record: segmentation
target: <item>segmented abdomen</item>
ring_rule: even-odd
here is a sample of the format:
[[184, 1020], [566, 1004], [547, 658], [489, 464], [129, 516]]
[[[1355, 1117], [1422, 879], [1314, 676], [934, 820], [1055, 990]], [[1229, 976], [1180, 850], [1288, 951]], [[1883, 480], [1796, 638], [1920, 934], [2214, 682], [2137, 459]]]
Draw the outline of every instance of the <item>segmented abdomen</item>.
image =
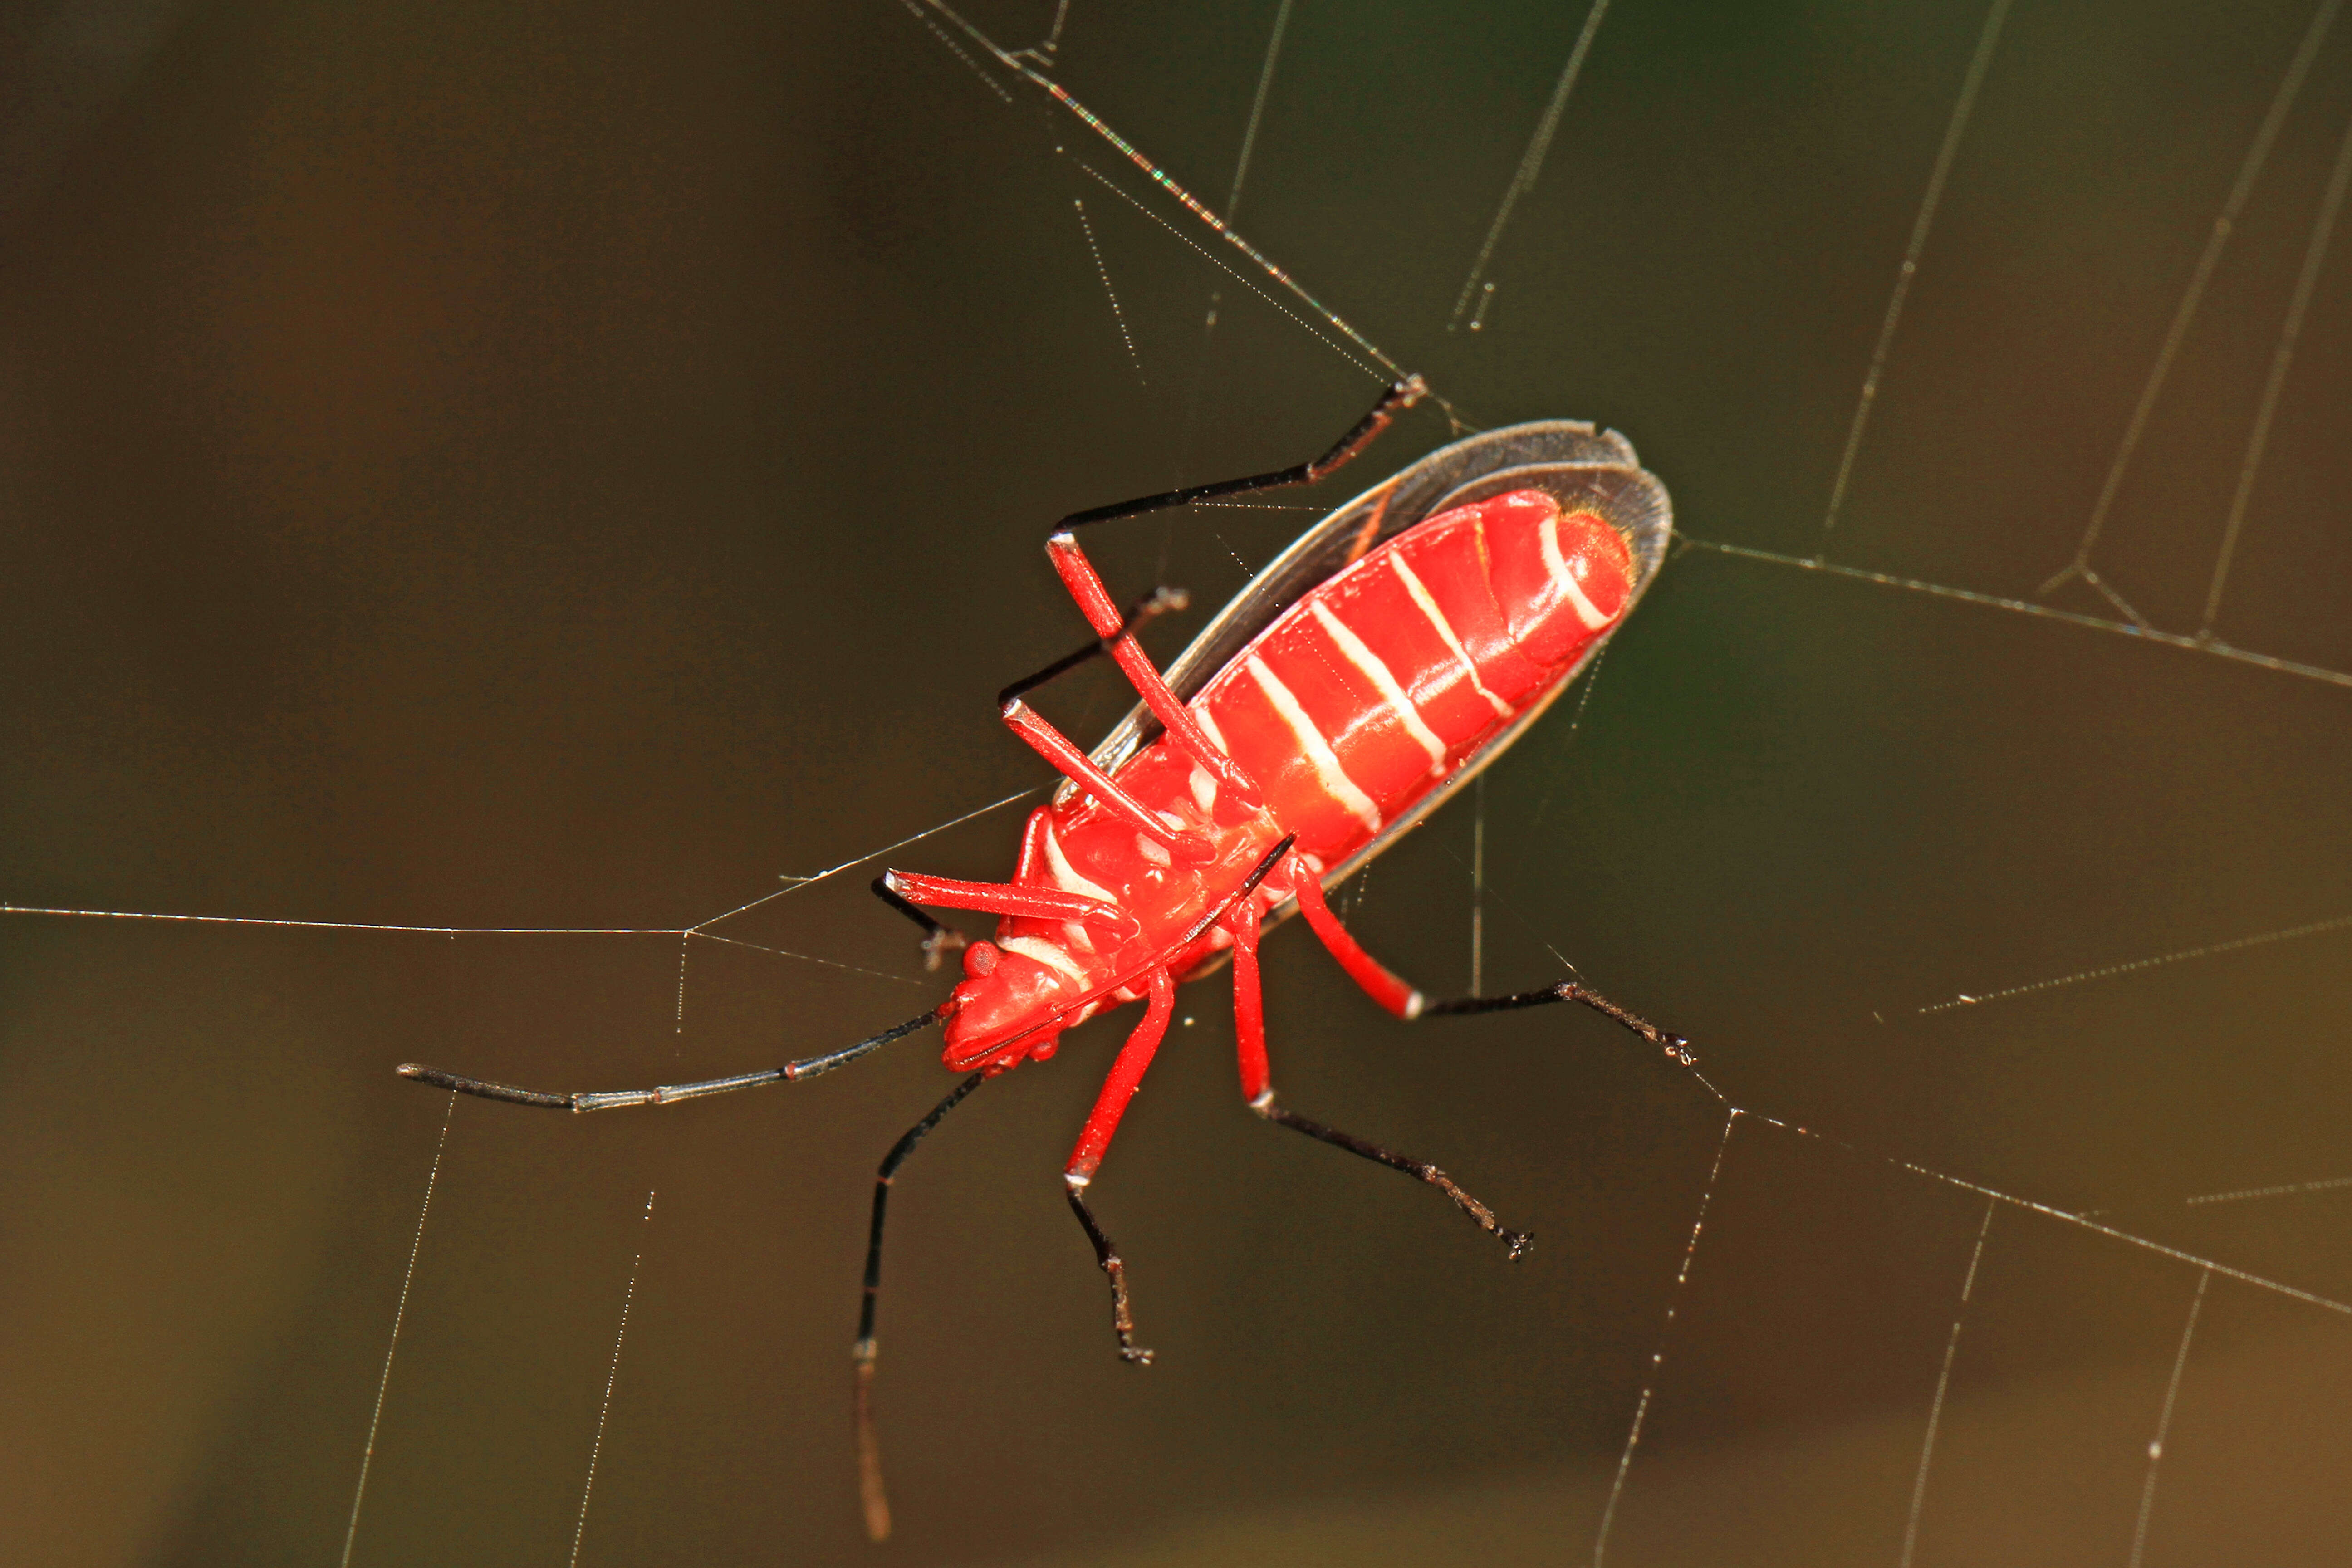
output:
[[1495, 733], [1549, 692], [1587, 646], [1616, 621], [1632, 592], [1632, 561], [1622, 537], [1592, 512], [1562, 513], [1549, 494], [1519, 490], [1429, 519], [1373, 551], [1295, 604], [1190, 704], [1238, 763], [1265, 792], [1270, 810], [1309, 855], [1335, 865], [1414, 804]]
[[1114, 780], [1170, 826], [1206, 836], [1216, 850], [1210, 863], [1189, 866], [1079, 792], [1032, 814], [1015, 881], [1114, 904], [1136, 924], [1123, 940], [1082, 922], [1006, 915], [998, 926], [1001, 958], [989, 980], [959, 987], [962, 1008], [948, 1026], [947, 1063], [961, 1071], [994, 1058], [1050, 1055], [1058, 1032], [1132, 994], [1131, 978], [1163, 965], [1184, 976], [1233, 941], [1228, 931], [1201, 923], [1225, 905], [1284, 834], [1326, 868], [1344, 860], [1561, 682], [1582, 652], [1621, 616], [1630, 598], [1633, 565], [1625, 541], [1593, 511], [1562, 512], [1550, 495], [1526, 489], [1442, 513], [1413, 526], [1323, 583], [1278, 617], [1188, 704], [1206, 730], [1263, 791], [1266, 813], [1235, 812], [1206, 772], [1163, 735], [1116, 768]]

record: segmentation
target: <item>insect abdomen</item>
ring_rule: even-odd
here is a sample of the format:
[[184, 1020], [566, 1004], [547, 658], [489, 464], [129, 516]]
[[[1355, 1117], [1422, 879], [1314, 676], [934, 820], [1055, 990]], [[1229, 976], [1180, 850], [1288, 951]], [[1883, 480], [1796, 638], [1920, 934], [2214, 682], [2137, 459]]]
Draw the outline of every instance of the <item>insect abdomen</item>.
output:
[[1411, 807], [1488, 739], [1564, 679], [1580, 653], [1622, 615], [1632, 588], [1631, 557], [1618, 533], [1589, 510], [1562, 515], [1550, 495], [1525, 489], [1452, 510], [1413, 526], [1317, 588], [1272, 624], [1195, 701], [1236, 762], [1265, 790], [1270, 809], [1309, 854], [1334, 864]]

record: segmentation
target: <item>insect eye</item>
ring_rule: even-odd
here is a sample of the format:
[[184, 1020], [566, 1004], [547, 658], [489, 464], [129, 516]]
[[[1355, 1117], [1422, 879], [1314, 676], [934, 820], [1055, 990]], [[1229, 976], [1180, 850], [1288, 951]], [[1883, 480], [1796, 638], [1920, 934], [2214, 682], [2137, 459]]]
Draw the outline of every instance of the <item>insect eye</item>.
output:
[[966, 975], [974, 979], [985, 977], [995, 968], [1001, 952], [995, 945], [985, 941], [978, 941], [968, 945], [964, 952], [963, 965]]

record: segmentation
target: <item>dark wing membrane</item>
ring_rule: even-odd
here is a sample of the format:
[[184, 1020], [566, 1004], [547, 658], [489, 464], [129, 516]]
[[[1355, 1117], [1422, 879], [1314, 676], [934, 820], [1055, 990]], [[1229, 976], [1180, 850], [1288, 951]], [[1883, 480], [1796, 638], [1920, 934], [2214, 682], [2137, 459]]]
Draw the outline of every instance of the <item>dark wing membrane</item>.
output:
[[[1661, 482], [1641, 468], [1633, 447], [1620, 435], [1575, 421], [1544, 421], [1486, 432], [1440, 448], [1331, 512], [1255, 576], [1165, 672], [1177, 697], [1189, 700], [1285, 611], [1371, 547], [1444, 510], [1518, 489], [1542, 489], [1559, 497], [1565, 510], [1591, 509], [1619, 530], [1628, 542], [1636, 573], [1626, 616], [1658, 574], [1672, 533], [1671, 504]], [[1414, 806], [1322, 879], [1328, 886], [1345, 878], [1423, 819], [1506, 749], [1570, 684], [1609, 640], [1604, 635], [1542, 701], [1521, 715]], [[1109, 773], [1157, 736], [1160, 726], [1139, 704], [1094, 749], [1092, 759]]]

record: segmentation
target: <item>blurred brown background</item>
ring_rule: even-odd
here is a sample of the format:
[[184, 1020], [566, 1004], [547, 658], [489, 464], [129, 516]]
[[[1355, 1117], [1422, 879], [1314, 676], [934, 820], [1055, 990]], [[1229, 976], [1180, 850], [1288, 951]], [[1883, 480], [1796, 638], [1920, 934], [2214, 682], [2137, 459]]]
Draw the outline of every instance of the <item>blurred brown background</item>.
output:
[[[809, 1087], [587, 1120], [446, 1100], [391, 1075], [410, 1058], [557, 1087], [619, 1087], [765, 1065], [913, 1015], [940, 994], [857, 870], [719, 928], [877, 976], [697, 940], [655, 936], [446, 936], [0, 916], [0, 1553], [25, 1564], [336, 1563], [436, 1141], [448, 1126], [352, 1563], [559, 1563], [570, 1550], [625, 1286], [641, 1254], [581, 1563], [1584, 1562], [1670, 1298], [1680, 1301], [1609, 1563], [1895, 1563], [1981, 1199], [1881, 1157], [1978, 1180], [2338, 1300], [2352, 1297], [2352, 1187], [2191, 1205], [2210, 1192], [2352, 1176], [2345, 929], [1951, 1011], [1935, 1003], [2350, 913], [2352, 690], [2093, 631], [1691, 550], [1671, 563], [1572, 727], [1564, 710], [1496, 767], [1486, 795], [1490, 984], [1582, 974], [1698, 1041], [1704, 1071], [1740, 1107], [1687, 1289], [1672, 1295], [1724, 1108], [1595, 1018], [1537, 1015], [1406, 1028], [1376, 1013], [1295, 930], [1268, 952], [1278, 1080], [1298, 1110], [1438, 1160], [1540, 1244], [1515, 1268], [1425, 1191], [1255, 1123], [1234, 1095], [1223, 979], [1198, 985], [1097, 1189], [1160, 1364], [1123, 1368], [1056, 1173], [1120, 1025], [977, 1096], [900, 1178], [883, 1311], [882, 1404], [900, 1535], [871, 1551], [856, 1527], [846, 1364], [873, 1162], [950, 1084], [925, 1040]], [[1117, 156], [1030, 90], [1003, 102], [903, 7], [48, 5], [11, 24], [0, 320], [1, 897], [26, 905], [436, 926], [680, 928], [1041, 780], [989, 697], [1082, 635], [1037, 547], [1068, 509], [1299, 458], [1358, 416], [1376, 384], [1088, 177]], [[1810, 556], [1895, 270], [1985, 15], [1979, 4], [1620, 4], [1499, 249], [1483, 331], [1445, 331], [1454, 298], [1584, 16], [1579, 6], [1330, 5], [1294, 5], [1241, 209], [1249, 237], [1478, 423], [1591, 416], [1631, 436], [1696, 537]], [[2070, 559], [2159, 340], [2312, 7], [2020, 0], [1953, 169], [1831, 558], [2019, 596]], [[2126, 1562], [2198, 1268], [2008, 1206], [1989, 1230], [1918, 1521], [1917, 1563]], [[2216, 1275], [2182, 1373], [2143, 1561], [2306, 1563], [2352, 1553], [2352, 1321]], [[2116, 500], [2096, 563], [2159, 626], [2193, 630], [2267, 365], [2352, 100], [2352, 25], [2322, 45]], [[2269, 654], [2352, 668], [2348, 256], [2318, 287], [2217, 631]], [[1226, 196], [1276, 6], [1075, 5], [1056, 75], [1214, 205]], [[1467, 978], [1473, 812], [1465, 800], [1373, 868], [1353, 917], [1370, 943], [1438, 992]], [[1231, 510], [1105, 531], [1113, 585], [1186, 584], [1199, 622], [1312, 514]], [[898, 856], [944, 874], [1003, 875], [1018, 816], [1008, 809]], [[1429, 414], [1328, 489], [1337, 500], [1447, 436]], [[1046, 701], [1082, 733], [1125, 706], [1099, 671]], [[1010, 45], [1042, 36], [1051, 5], [993, 0], [971, 15]], [[1081, 198], [1134, 346], [1128, 352], [1072, 203]]]

